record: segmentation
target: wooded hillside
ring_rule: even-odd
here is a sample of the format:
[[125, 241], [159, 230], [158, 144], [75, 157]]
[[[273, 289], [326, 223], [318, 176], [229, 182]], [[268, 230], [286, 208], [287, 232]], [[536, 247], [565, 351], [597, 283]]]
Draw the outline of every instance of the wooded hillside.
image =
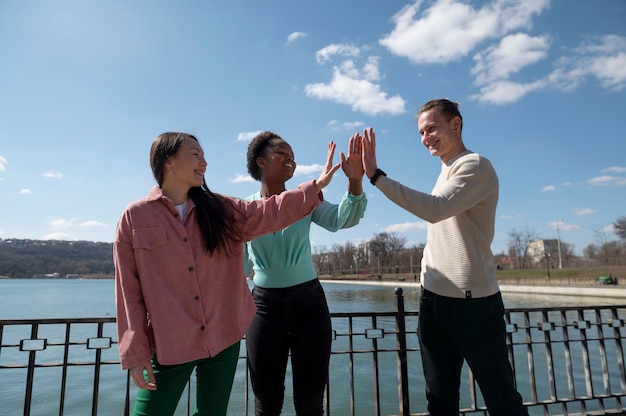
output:
[[54, 276], [64, 278], [68, 275], [114, 275], [113, 252], [113, 243], [80, 241], [0, 239], [0, 276], [15, 278], [48, 277]]

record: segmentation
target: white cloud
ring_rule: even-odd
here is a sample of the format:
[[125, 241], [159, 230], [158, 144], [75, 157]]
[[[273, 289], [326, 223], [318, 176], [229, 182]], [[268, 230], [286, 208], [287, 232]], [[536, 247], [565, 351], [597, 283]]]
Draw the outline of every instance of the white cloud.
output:
[[43, 237], [43, 239], [66, 240], [75, 240], [78, 238], [62, 230], [65, 230], [76, 227], [93, 228], [105, 228], [109, 226], [98, 220], [90, 220], [79, 222], [77, 218], [67, 219], [58, 218], [50, 222], [50, 226], [54, 231]]
[[441, 63], [458, 60], [469, 53], [479, 42], [495, 32], [497, 22], [493, 17], [481, 16], [469, 5], [448, 0], [441, 0], [435, 2], [430, 8], [418, 15], [418, 11], [422, 2], [417, 0], [414, 4], [406, 6], [391, 19], [395, 22], [395, 27], [390, 34], [379, 40], [380, 44], [388, 48], [392, 53], [407, 58], [416, 64]]
[[41, 176], [48, 178], [57, 179], [61, 179], [63, 178], [63, 174], [57, 171], [48, 171], [50, 172], [42, 173]]
[[480, 9], [476, 9], [466, 2], [451, 0], [437, 0], [428, 8], [422, 12], [418, 13], [423, 0], [416, 0], [413, 4], [407, 5], [392, 18], [396, 28], [378, 42], [393, 53], [406, 58], [417, 64], [442, 63], [459, 60], [487, 40], [496, 38], [516, 30], [529, 27], [533, 16], [542, 12], [549, 4], [549, 0], [533, 0], [513, 2], [509, 0], [497, 0], [483, 5]]
[[84, 227], [108, 227], [106, 224], [101, 222], [102, 221], [94, 220], [88, 220], [90, 221], [85, 221], [80, 223], [79, 226]]
[[566, 223], [561, 220], [557, 220], [559, 221], [553, 221], [548, 224], [549, 227], [554, 230], [563, 231], [576, 231], [581, 229], [580, 225]]
[[294, 173], [294, 176], [302, 176], [314, 174], [318, 172], [321, 172], [324, 168], [324, 166], [319, 164], [314, 164], [310, 165], [297, 165], [296, 169]]
[[578, 208], [574, 208], [572, 211], [574, 215], [581, 216], [591, 215], [596, 213], [597, 211], [590, 208], [584, 208], [580, 209]]
[[303, 38], [307, 36], [307, 34], [302, 32], [294, 32], [290, 34], [289, 34], [287, 38], [287, 44], [290, 44], [294, 42], [299, 39]]
[[626, 172], [626, 167], [614, 166], [607, 168], [602, 170], [603, 173], [622, 173]]
[[54, 219], [56, 220], [51, 221], [50, 226], [54, 229], [62, 229], [71, 227], [75, 225], [75, 220], [58, 219]]
[[544, 186], [541, 190], [541, 192], [548, 192], [557, 190], [555, 185], [546, 185], [548, 186]]
[[501, 39], [498, 45], [492, 46], [478, 53], [474, 56], [475, 65], [470, 72], [476, 76], [475, 85], [484, 85], [499, 80], [508, 79], [511, 75], [516, 73], [525, 67], [534, 64], [548, 56], [549, 40], [547, 36], [533, 37], [523, 33], [516, 34], [507, 36]]
[[589, 179], [587, 183], [593, 186], [610, 186], [621, 187], [626, 186], [626, 177], [619, 177], [607, 175], [603, 175], [605, 176], [600, 176]]
[[332, 120], [327, 123], [327, 127], [332, 130], [337, 131], [349, 131], [358, 130], [366, 124], [362, 121], [346, 122], [340, 122], [337, 120]]
[[589, 74], [597, 78], [605, 88], [616, 91], [621, 91], [626, 85], [626, 37], [615, 35], [605, 35], [595, 39], [596, 43], [583, 43], [579, 49], [582, 54], [589, 54]]
[[332, 44], [327, 46], [316, 52], [316, 59], [318, 63], [323, 63], [327, 61], [331, 60], [332, 57], [336, 55], [344, 57], [358, 57], [361, 52], [359, 48], [353, 45], [343, 44]]
[[540, 80], [535, 82], [526, 84], [504, 80], [491, 83], [481, 88], [480, 93], [470, 96], [470, 99], [486, 103], [499, 104], [501, 105], [513, 103], [518, 101], [526, 95], [531, 92], [538, 90], [547, 85], [545, 81]]
[[229, 178], [229, 182], [234, 183], [247, 183], [256, 182], [256, 180], [254, 179], [249, 175], [236, 174], [234, 178], [230, 179]]
[[603, 227], [602, 228], [602, 232], [609, 233], [614, 233], [616, 229], [613, 223], [610, 224]]
[[346, 61], [339, 67], [334, 67], [331, 83], [313, 83], [305, 86], [305, 93], [309, 96], [351, 106], [352, 110], [361, 112], [373, 116], [381, 114], [399, 115], [405, 113], [405, 101], [398, 95], [388, 98], [386, 93], [382, 91], [380, 85], [376, 84], [378, 73], [376, 59], [370, 59], [363, 72], [359, 71], [352, 61]]
[[30, 189], [24, 188], [22, 189], [20, 189], [19, 194], [22, 195], [28, 195], [32, 194], [32, 191]]
[[570, 224], [562, 222], [561, 222], [559, 226], [559, 230], [564, 231], [578, 231], [582, 229], [582, 227], [576, 224]]
[[41, 240], [67, 240], [65, 241], [78, 240], [76, 239], [78, 238], [73, 235], [67, 233], [61, 232], [53, 232], [55, 233], [50, 233], [43, 236]]
[[[550, 0], [530, 0], [526, 1], [496, 0], [484, 3], [477, 8], [467, 2], [458, 0], [436, 0], [430, 3], [420, 0], [416, 0], [400, 10], [391, 20], [395, 25], [391, 32], [379, 40], [380, 44], [396, 55], [406, 58], [417, 65], [446, 63], [460, 60], [474, 53], [475, 66], [470, 70], [480, 91], [470, 96], [473, 101], [503, 105], [518, 101], [531, 92], [553, 88], [566, 92], [574, 90], [588, 78], [594, 78], [607, 90], [618, 92], [626, 88], [626, 37], [615, 35], [606, 35], [589, 38], [570, 52], [570, 56], [562, 56], [553, 63], [555, 68], [551, 73], [526, 81], [514, 80], [510, 78], [525, 68], [548, 58], [550, 35], [532, 36], [523, 32], [531, 29], [532, 19], [550, 6]], [[428, 4], [427, 8], [420, 10], [423, 4]]]
[[500, 216], [501, 219], [506, 220], [512, 220], [521, 218], [524, 217], [520, 214], [510, 215], [504, 214]]
[[597, 79], [602, 87], [612, 91], [618, 92], [626, 88], [626, 37], [615, 35], [607, 35], [599, 37], [590, 38], [573, 51], [575, 55], [562, 57], [556, 61], [556, 69], [549, 75], [549, 79], [555, 87], [563, 91], [571, 91], [578, 87], [588, 77]]
[[8, 162], [4, 157], [0, 156], [0, 172], [4, 172], [6, 170], [6, 166]]
[[533, 37], [523, 34], [518, 34], [503, 38], [499, 47], [491, 47], [476, 54], [474, 58], [476, 63], [471, 72], [476, 76], [475, 84], [481, 86], [480, 93], [472, 95], [470, 99], [495, 104], [506, 104], [518, 101], [530, 92], [552, 88], [567, 92], [575, 90], [588, 78], [595, 78], [603, 88], [617, 93], [626, 87], [626, 37], [620, 37], [615, 35], [593, 38], [593, 42], [587, 41], [574, 50], [573, 56], [562, 56], [554, 61], [555, 68], [551, 73], [530, 82], [513, 82], [508, 77], [525, 67], [535, 63], [547, 56], [549, 39], [547, 36]]
[[248, 132], [243, 132], [238, 134], [237, 137], [237, 142], [248, 142], [250, 141], [259, 134], [263, 132], [259, 130], [260, 131]]
[[387, 93], [383, 91], [379, 82], [381, 78], [379, 58], [375, 56], [369, 56], [361, 59], [361, 49], [353, 45], [341, 44], [331, 44], [318, 51], [316, 55], [317, 62], [321, 64], [331, 61], [333, 57], [339, 56], [343, 61], [333, 66], [332, 78], [329, 83], [320, 82], [306, 85], [304, 91], [307, 96], [323, 100], [327, 100], [350, 106], [353, 111], [358, 111], [370, 115], [387, 114], [396, 115], [405, 113], [405, 102], [400, 95], [389, 97]]
[[427, 222], [421, 221], [419, 222], [409, 222], [394, 224], [392, 224], [382, 229], [381, 231], [390, 233], [397, 232], [403, 232], [420, 231], [427, 230], [428, 225]]

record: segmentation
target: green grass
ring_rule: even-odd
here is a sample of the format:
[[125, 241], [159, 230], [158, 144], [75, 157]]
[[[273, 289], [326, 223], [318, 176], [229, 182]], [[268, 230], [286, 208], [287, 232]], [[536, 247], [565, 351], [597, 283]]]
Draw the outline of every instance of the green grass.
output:
[[[601, 276], [609, 276], [609, 275], [626, 280], [626, 266], [599, 266], [597, 267], [563, 268], [564, 269], [551, 269], [550, 274], [551, 278], [560, 279], [596, 279]], [[497, 270], [496, 275], [498, 279], [542, 278], [547, 276], [547, 269], [517, 269], [515, 270]]]
[[[527, 279], [536, 280], [544, 284], [551, 282], [555, 284], [597, 284], [597, 279], [601, 276], [612, 276], [618, 278], [619, 285], [626, 285], [626, 265], [622, 266], [611, 266], [589, 267], [554, 269], [550, 269], [550, 280], [547, 279], [547, 270], [542, 268], [538, 269], [504, 270], [496, 270], [496, 276], [500, 283], [506, 284], [508, 279], [512, 285], [517, 280]], [[350, 275], [320, 275], [320, 279], [341, 280], [355, 280], [374, 281], [378, 280], [375, 275], [370, 274]], [[381, 275], [381, 280], [386, 281], [399, 281], [398, 277], [403, 277], [405, 281], [412, 282], [413, 278], [411, 273], [390, 273]]]

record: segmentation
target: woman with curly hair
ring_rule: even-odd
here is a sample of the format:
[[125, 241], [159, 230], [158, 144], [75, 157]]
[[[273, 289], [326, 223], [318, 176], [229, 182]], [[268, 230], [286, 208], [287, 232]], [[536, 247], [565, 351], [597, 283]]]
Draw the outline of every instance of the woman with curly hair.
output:
[[[363, 215], [368, 202], [362, 189], [363, 168], [361, 158], [361, 134], [350, 137], [348, 158], [341, 152], [341, 166], [348, 179], [348, 190], [338, 205], [325, 201], [303, 219], [279, 231], [255, 239], [247, 244], [247, 253], [254, 267], [254, 280], [253, 297], [258, 309], [247, 332], [246, 341], [251, 381], [255, 396], [255, 415], [280, 415], [283, 406], [286, 368], [289, 354], [292, 368], [294, 405], [297, 415], [322, 415], [324, 390], [326, 385], [331, 347], [331, 323], [325, 295], [312, 260], [309, 232], [312, 222], [332, 232], [357, 225]], [[261, 183], [260, 191], [246, 198], [251, 201], [284, 194], [286, 190], [286, 182], [293, 176], [296, 166], [291, 146], [274, 132], [266, 131], [255, 137], [249, 145], [247, 156], [248, 173]], [[335, 151], [335, 143], [329, 142], [329, 154]]]

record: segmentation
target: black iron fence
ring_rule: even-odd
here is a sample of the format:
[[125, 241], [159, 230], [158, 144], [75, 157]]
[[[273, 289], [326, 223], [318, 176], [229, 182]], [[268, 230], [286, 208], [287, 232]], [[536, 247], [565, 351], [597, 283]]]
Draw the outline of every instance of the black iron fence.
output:
[[[626, 336], [626, 305], [553, 308], [523, 308], [507, 309], [505, 315], [508, 331], [509, 357], [514, 367], [517, 384], [531, 415], [592, 415], [625, 414], [626, 380], [624, 360], [624, 340]], [[0, 415], [128, 415], [136, 390], [127, 373], [120, 370], [115, 331], [115, 318], [79, 318], [69, 319], [0, 320]], [[366, 415], [427, 415], [417, 335], [417, 311], [405, 311], [402, 289], [396, 289], [395, 310], [385, 311], [332, 313], [333, 331], [333, 346], [324, 412], [329, 416]], [[247, 376], [245, 348], [243, 343], [228, 414], [237, 415], [253, 414], [253, 399]], [[470, 371], [465, 366], [461, 389], [461, 413], [465, 415], [488, 415], [480, 394]], [[176, 414], [189, 415], [195, 398], [193, 377]], [[289, 414], [290, 387], [286, 385], [285, 414]]]

